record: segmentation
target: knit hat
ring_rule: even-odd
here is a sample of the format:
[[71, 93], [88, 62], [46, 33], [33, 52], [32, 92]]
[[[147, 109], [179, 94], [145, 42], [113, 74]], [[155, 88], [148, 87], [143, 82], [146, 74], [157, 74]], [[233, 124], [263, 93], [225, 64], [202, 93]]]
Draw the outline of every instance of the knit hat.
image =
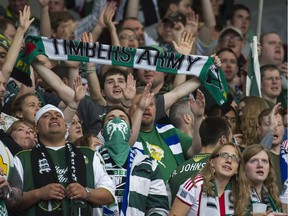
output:
[[62, 116], [64, 119], [64, 115], [63, 113], [60, 109], [53, 105], [49, 104], [46, 105], [37, 111], [35, 118], [35, 124], [37, 124], [42, 115], [49, 111], [53, 110], [59, 112]]
[[11, 43], [4, 35], [0, 34], [0, 46], [7, 50], [8, 51], [10, 47]]

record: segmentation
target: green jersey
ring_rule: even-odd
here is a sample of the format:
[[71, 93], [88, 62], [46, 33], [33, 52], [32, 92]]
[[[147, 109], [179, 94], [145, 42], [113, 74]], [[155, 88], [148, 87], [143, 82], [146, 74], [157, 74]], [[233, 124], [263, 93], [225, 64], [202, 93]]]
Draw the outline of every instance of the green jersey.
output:
[[190, 159], [185, 162], [174, 170], [168, 182], [171, 190], [172, 199], [172, 203], [173, 203], [179, 188], [181, 184], [182, 184], [189, 178], [193, 175], [198, 173], [205, 165], [210, 155], [211, 154], [204, 153], [206, 154], [199, 154], [194, 156]]
[[[163, 139], [164, 135], [159, 133], [155, 127], [153, 127], [153, 130], [149, 132], [140, 131], [139, 135], [138, 140], [141, 140], [145, 154], [151, 157], [156, 160], [159, 166], [164, 182], [167, 182], [170, 176], [173, 171], [179, 164], [175, 156], [176, 154], [172, 152], [173, 147], [170, 143], [166, 143], [171, 139], [167, 138], [165, 143], [165, 140]], [[179, 140], [179, 144], [182, 152], [177, 151], [178, 156], [180, 153], [183, 159], [192, 142], [192, 138], [180, 131], [174, 128], [173, 131], [175, 131], [175, 136], [177, 136]]]

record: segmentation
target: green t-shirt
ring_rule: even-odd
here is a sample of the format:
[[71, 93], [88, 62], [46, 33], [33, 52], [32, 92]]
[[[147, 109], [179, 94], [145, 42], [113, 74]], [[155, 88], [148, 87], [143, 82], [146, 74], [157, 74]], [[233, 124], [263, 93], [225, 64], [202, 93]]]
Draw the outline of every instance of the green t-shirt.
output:
[[199, 154], [194, 156], [190, 159], [186, 161], [181, 165], [176, 168], [171, 175], [171, 176], [168, 182], [170, 186], [172, 197], [172, 204], [176, 196], [180, 186], [182, 184], [189, 178], [193, 175], [198, 173], [205, 165], [207, 161], [209, 158], [210, 154], [206, 153], [202, 153], [204, 154]]
[[[159, 166], [164, 182], [167, 182], [172, 172], [178, 165], [176, 160], [171, 150], [157, 131], [155, 127], [153, 127], [153, 131], [147, 132], [140, 131], [139, 136], [142, 141], [144, 149], [145, 154], [149, 155], [151, 157], [156, 160]], [[187, 152], [188, 148], [190, 147], [192, 142], [192, 138], [176, 129], [176, 131], [181, 144], [183, 153]]]

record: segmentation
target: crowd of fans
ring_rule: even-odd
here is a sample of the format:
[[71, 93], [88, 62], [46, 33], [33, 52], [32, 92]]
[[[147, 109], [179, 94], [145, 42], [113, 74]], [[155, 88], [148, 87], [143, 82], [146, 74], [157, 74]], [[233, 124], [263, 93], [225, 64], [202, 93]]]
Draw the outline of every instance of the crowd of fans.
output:
[[[130, 216], [153, 215], [257, 215], [280, 216], [287, 215], [288, 198], [287, 81], [288, 76], [287, 51], [287, 41], [282, 41], [275, 29], [262, 33], [257, 46], [259, 65], [252, 63], [251, 45], [255, 31], [251, 26], [251, 11], [246, 5], [227, 0], [92, 0], [39, 0], [40, 18], [33, 17], [30, 8], [31, 2], [27, 0], [9, 0], [7, 7], [0, 6], [0, 91], [1, 108], [0, 129], [0, 215], [125, 215]], [[130, 67], [97, 64], [90, 62], [66, 61], [53, 60], [43, 55], [37, 55], [29, 67], [31, 86], [21, 81], [21, 72], [15, 69], [19, 64], [19, 52], [25, 48], [25, 39], [29, 36], [36, 36], [149, 50], [159, 53], [168, 52], [197, 56], [210, 56], [225, 78], [229, 91], [226, 103], [220, 105], [196, 75], [174, 74]], [[260, 72], [260, 93], [247, 92], [248, 78], [255, 70]], [[252, 210], [256, 203], [266, 204], [266, 210], [258, 214]]]

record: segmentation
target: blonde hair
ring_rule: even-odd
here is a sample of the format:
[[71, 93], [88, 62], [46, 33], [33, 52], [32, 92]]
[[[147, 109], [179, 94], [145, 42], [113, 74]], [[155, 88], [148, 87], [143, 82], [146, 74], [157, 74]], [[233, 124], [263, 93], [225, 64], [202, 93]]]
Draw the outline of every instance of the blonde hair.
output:
[[242, 99], [241, 102], [244, 102], [245, 104], [243, 108], [244, 117], [245, 116], [241, 122], [240, 128], [243, 134], [244, 141], [244, 145], [247, 146], [258, 142], [259, 138], [259, 136], [257, 130], [259, 125], [258, 124], [258, 116], [261, 112], [269, 107], [265, 100], [262, 98], [254, 96], [250, 96]]
[[[245, 168], [246, 163], [255, 155], [262, 151], [266, 152], [267, 156], [268, 154], [269, 166], [269, 171], [268, 175], [263, 184], [266, 186], [270, 194], [278, 207], [281, 208], [281, 202], [277, 194], [278, 194], [278, 188], [275, 182], [276, 182], [276, 177], [275, 179], [276, 174], [274, 168], [270, 151], [261, 145], [259, 144], [254, 144], [247, 147], [246, 148], [243, 152], [242, 155], [243, 155], [244, 167]], [[250, 181], [249, 178], [248, 181]]]
[[[243, 167], [243, 161], [241, 153], [239, 147], [234, 144], [230, 142], [228, 142], [217, 147], [212, 153], [209, 159], [209, 160], [203, 168], [199, 173], [203, 176], [203, 182], [204, 180], [203, 187], [209, 196], [215, 197], [215, 195], [212, 187], [215, 175], [215, 173], [214, 169], [211, 165], [210, 161], [217, 155], [224, 146], [231, 146], [235, 148], [237, 153], [237, 157], [240, 159], [237, 174], [231, 177], [230, 181], [231, 183], [231, 188], [233, 199], [234, 209], [235, 215], [239, 216], [243, 216], [246, 215], [247, 207], [249, 202], [250, 194], [250, 184], [246, 179]], [[196, 177], [194, 176], [191, 178], [193, 179]]]

